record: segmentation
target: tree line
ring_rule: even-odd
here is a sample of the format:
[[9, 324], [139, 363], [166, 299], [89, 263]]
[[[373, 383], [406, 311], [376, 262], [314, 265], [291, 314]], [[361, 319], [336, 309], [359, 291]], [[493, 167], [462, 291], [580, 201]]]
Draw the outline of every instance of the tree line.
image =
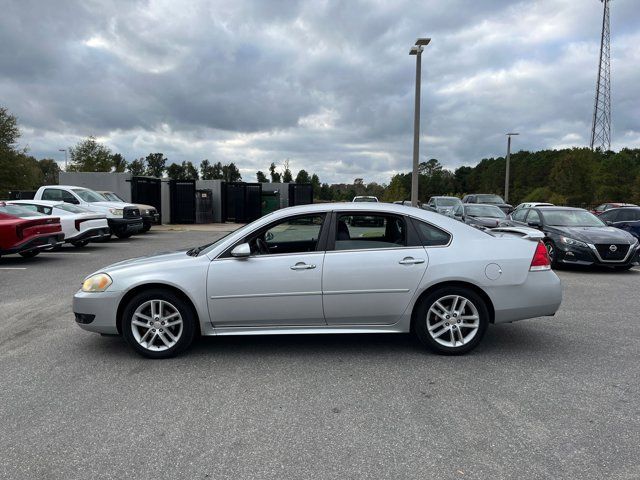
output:
[[[573, 205], [590, 205], [609, 201], [640, 202], [640, 149], [623, 148], [619, 152], [573, 148], [556, 150], [521, 151], [511, 155], [510, 176], [510, 203], [514, 204], [525, 201], [548, 201], [556, 204]], [[137, 176], [167, 177], [173, 179], [218, 179], [230, 182], [243, 181], [239, 169], [233, 162], [225, 164], [203, 160], [196, 166], [190, 161], [170, 162], [163, 153], [156, 152], [129, 162], [119, 153], [114, 153], [94, 137], [88, 137], [69, 149], [68, 171], [127, 172]], [[468, 193], [504, 193], [505, 157], [483, 158], [477, 165], [447, 169], [435, 158], [419, 164], [419, 199], [425, 203], [431, 195], [447, 195], [462, 196]], [[0, 107], [0, 198], [5, 198], [10, 190], [33, 190], [41, 185], [58, 183], [59, 166], [52, 158], [36, 159], [18, 145], [20, 133], [16, 117], [10, 114], [6, 108]], [[408, 200], [410, 196], [411, 172], [394, 174], [388, 184], [366, 183], [359, 177], [350, 184], [322, 184], [317, 174], [300, 169], [294, 178], [288, 159], [280, 167], [272, 162], [266, 171], [255, 172], [257, 182], [292, 182], [313, 184], [314, 199], [321, 201], [349, 201], [356, 195], [373, 195], [384, 201]]]

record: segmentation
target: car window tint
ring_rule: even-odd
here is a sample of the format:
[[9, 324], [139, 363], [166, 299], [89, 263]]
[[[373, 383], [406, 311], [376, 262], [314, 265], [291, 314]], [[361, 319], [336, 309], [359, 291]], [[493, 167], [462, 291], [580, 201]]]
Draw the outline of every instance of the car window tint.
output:
[[316, 250], [320, 233], [325, 216], [324, 214], [316, 214], [285, 219], [270, 226], [249, 241], [253, 255], [258, 255], [311, 252]]
[[529, 213], [526, 219], [528, 224], [529, 223], [541, 223], [541, 221], [539, 213], [535, 210], [529, 210]]
[[524, 222], [526, 216], [529, 210], [525, 208], [521, 209], [512, 213], [511, 217], [514, 221], [523, 222]]
[[608, 211], [603, 213], [598, 217], [603, 221], [615, 222], [617, 218], [618, 211], [616, 210], [610, 210]]
[[346, 250], [380, 248], [394, 248], [406, 246], [407, 233], [405, 221], [400, 216], [375, 213], [357, 214], [338, 214], [336, 229], [335, 250]]
[[619, 222], [623, 222], [634, 221], [638, 219], [638, 212], [634, 210], [624, 208], [626, 209], [622, 209], [617, 212], [616, 220], [615, 221]]
[[51, 200], [58, 201], [62, 200], [62, 191], [58, 189], [45, 189], [42, 195], [42, 199], [45, 200]]
[[430, 224], [420, 221], [416, 221], [415, 223], [424, 246], [441, 246], [448, 245], [451, 238], [450, 234]]

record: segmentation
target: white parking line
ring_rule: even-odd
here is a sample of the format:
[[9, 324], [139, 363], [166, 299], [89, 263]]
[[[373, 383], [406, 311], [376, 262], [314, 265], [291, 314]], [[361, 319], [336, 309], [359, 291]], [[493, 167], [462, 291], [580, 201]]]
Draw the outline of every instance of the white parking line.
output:
[[0, 270], [25, 270], [28, 268], [24, 267], [0, 267]]

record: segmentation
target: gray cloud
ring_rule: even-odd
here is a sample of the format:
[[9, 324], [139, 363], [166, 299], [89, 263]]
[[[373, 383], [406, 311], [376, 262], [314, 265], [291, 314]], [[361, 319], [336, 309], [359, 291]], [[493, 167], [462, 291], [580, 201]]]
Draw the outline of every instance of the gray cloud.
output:
[[[418, 35], [429, 35], [434, 39], [424, 54], [422, 153], [425, 158], [435, 157], [451, 168], [474, 163], [483, 157], [503, 154], [506, 130], [520, 130], [516, 148], [537, 149], [587, 144], [595, 80], [601, 11], [599, 3], [587, 4], [570, 0], [508, 1], [332, 1], [126, 1], [53, 2], [0, 0], [0, 102], [19, 117], [24, 132], [23, 141], [35, 156], [61, 157], [57, 151], [92, 133], [130, 159], [160, 150], [174, 161], [208, 159], [237, 162], [247, 180], [258, 170], [289, 158], [294, 170], [302, 168], [317, 172], [324, 181], [351, 181], [356, 177], [385, 183], [393, 172], [407, 170], [410, 166], [415, 65], [407, 50]], [[633, 0], [619, 0], [612, 4], [614, 147], [640, 146], [640, 114], [637, 108], [637, 87], [640, 83], [640, 12]]]

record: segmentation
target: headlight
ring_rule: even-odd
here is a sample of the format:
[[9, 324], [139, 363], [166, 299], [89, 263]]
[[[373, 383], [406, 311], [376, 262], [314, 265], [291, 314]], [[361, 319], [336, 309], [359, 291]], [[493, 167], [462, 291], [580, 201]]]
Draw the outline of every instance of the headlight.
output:
[[112, 280], [110, 276], [104, 273], [100, 273], [91, 276], [85, 279], [82, 286], [82, 292], [103, 292], [112, 284]]
[[113, 216], [123, 216], [123, 209], [110, 208], [109, 211]]
[[560, 238], [562, 243], [572, 246], [576, 246], [588, 248], [588, 246], [586, 243], [570, 238], [562, 236]]

